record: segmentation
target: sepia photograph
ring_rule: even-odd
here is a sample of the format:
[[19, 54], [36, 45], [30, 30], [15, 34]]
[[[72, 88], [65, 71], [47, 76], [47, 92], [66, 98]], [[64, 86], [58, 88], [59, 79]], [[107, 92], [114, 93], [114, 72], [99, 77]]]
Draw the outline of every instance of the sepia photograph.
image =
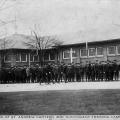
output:
[[[85, 118], [90, 118], [87, 116], [98, 115], [103, 115], [111, 119], [120, 118], [120, 45], [120, 0], [33, 0], [0, 0], [0, 119], [4, 116], [11, 115], [14, 119], [13, 115], [24, 117], [24, 115], [30, 115], [37, 116], [36, 118], [42, 118], [38, 115], [48, 115], [49, 120], [55, 119], [54, 117], [64, 120], [69, 118], [76, 120], [75, 115], [80, 119]], [[85, 116], [78, 116], [76, 115], [83, 115]], [[41, 117], [44, 119], [45, 116]]]

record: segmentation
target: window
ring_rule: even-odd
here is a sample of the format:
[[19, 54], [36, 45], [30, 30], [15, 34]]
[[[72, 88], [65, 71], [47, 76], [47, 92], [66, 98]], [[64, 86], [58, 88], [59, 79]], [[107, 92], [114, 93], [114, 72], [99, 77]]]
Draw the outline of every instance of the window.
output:
[[89, 55], [90, 57], [94, 57], [96, 53], [96, 52], [95, 48], [89, 48]]
[[85, 49], [81, 49], [81, 57], [87, 57], [87, 50]]
[[115, 46], [109, 46], [108, 49], [108, 54], [110, 55], [114, 55], [115, 53]]
[[19, 62], [20, 62], [20, 54], [16, 54], [16, 61]]
[[55, 60], [55, 53], [51, 54], [53, 53], [49, 54], [50, 56], [50, 60]]
[[26, 62], [27, 60], [27, 55], [25, 54], [21, 54], [21, 60], [22, 62]]
[[63, 59], [69, 59], [70, 57], [70, 50], [67, 50], [63, 51]]
[[44, 58], [45, 60], [49, 60], [49, 53], [45, 53]]
[[117, 54], [120, 54], [120, 45], [118, 46], [117, 47]]
[[98, 47], [97, 50], [97, 54], [98, 56], [102, 56], [103, 54], [103, 48], [102, 47]]
[[34, 62], [38, 62], [38, 56], [34, 56]]
[[77, 57], [77, 51], [78, 50], [74, 49], [72, 51], [72, 57]]
[[7, 56], [6, 54], [4, 58], [6, 62], [10, 62], [11, 60], [11, 55], [8, 54]]
[[31, 53], [30, 55], [30, 61], [33, 62], [33, 57], [34, 57]]

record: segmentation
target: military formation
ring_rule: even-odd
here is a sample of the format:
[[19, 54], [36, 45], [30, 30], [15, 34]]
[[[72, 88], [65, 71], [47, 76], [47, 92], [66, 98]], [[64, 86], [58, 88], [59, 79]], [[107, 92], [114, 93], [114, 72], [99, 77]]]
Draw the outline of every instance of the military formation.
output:
[[33, 66], [29, 67], [20, 67], [2, 68], [0, 70], [0, 82], [1, 84], [16, 83], [40, 83], [40, 84], [44, 83], [48, 84], [53, 83], [53, 84], [57, 83], [66, 82], [64, 83], [71, 82], [88, 82], [107, 81], [118, 81], [119, 79], [119, 77], [120, 65], [115, 62], [99, 62], [94, 63], [86, 62], [86, 65], [78, 64], [66, 64], [62, 63], [56, 64], [48, 64], [41, 67], [38, 65], [34, 67]]

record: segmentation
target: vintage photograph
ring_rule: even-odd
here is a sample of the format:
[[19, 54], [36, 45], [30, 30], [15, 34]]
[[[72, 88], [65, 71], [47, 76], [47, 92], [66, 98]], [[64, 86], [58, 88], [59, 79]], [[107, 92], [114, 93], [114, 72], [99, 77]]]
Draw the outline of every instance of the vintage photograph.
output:
[[0, 115], [120, 115], [120, 0], [0, 0]]

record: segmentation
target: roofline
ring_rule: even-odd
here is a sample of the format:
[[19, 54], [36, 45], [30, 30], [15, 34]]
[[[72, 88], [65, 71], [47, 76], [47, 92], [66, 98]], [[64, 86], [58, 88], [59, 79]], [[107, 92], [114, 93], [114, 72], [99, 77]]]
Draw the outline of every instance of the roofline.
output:
[[[116, 38], [118, 39], [111, 39], [99, 41], [87, 41], [88, 44], [90, 45], [90, 44], [103, 43], [104, 42], [105, 43], [116, 42], [114, 41], [119, 42], [120, 42], [120, 38]], [[77, 43], [69, 44], [65, 44], [58, 46], [55, 47], [63, 47], [74, 46], [85, 45], [87, 43], [85, 42], [80, 42], [82, 43]]]

